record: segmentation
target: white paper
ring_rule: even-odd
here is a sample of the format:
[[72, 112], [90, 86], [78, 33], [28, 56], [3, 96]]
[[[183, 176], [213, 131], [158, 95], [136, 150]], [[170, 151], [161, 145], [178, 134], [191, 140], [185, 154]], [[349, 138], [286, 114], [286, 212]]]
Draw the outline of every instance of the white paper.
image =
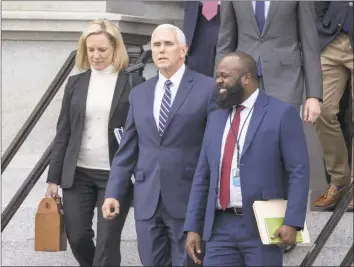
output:
[[123, 134], [123, 130], [124, 131], [123, 127], [119, 127], [121, 128], [115, 128], [114, 131], [115, 136], [118, 143], [120, 145]]

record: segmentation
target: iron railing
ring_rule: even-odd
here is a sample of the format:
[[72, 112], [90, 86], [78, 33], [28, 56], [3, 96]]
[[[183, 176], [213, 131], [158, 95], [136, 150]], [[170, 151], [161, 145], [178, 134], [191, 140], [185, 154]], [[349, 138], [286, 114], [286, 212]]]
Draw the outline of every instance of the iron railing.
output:
[[311, 266], [314, 262], [325, 245], [330, 236], [333, 232], [338, 223], [345, 213], [349, 205], [353, 198], [353, 183], [352, 181], [347, 190], [339, 202], [331, 216], [320, 233], [309, 251], [300, 265], [300, 267]]
[[11, 161], [34, 127], [60, 88], [70, 73], [74, 66], [76, 53], [76, 50], [71, 52], [69, 56], [52, 82], [36, 106], [26, 121], [2, 156], [1, 159], [1, 173], [3, 173]]
[[354, 251], [353, 243], [352, 245], [342, 262], [341, 261], [340, 267], [347, 267], [352, 265], [354, 261], [353, 256], [353, 249]]

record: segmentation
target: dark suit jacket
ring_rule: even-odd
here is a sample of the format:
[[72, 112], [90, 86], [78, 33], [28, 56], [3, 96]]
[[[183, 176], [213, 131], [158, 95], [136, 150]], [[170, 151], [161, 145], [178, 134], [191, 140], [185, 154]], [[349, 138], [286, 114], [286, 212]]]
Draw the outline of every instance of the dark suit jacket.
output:
[[352, 48], [354, 48], [353, 27], [353, 1], [315, 1], [316, 22], [317, 28], [319, 34], [321, 50], [323, 50], [342, 30], [344, 24], [346, 23], [348, 26], [348, 34], [350, 38]]
[[[309, 159], [306, 141], [302, 123], [297, 111], [294, 106], [267, 95], [261, 90], [256, 101], [240, 158], [241, 186], [245, 228], [252, 235], [260, 237], [252, 207], [253, 202], [257, 200], [267, 200], [283, 198], [288, 200], [284, 224], [300, 228], [304, 228], [309, 188]], [[185, 232], [196, 232], [203, 235], [203, 239], [208, 241], [212, 235], [215, 218], [216, 203], [218, 193], [219, 169], [223, 134], [229, 111], [220, 109], [213, 112], [208, 118], [208, 125], [205, 132], [202, 148], [197, 168], [194, 176], [185, 223]]]
[[119, 150], [113, 160], [109, 179], [106, 189], [105, 198], [115, 198], [121, 202], [126, 196], [127, 190], [133, 173], [135, 178], [134, 191], [134, 211], [136, 220], [144, 220], [149, 219], [154, 215], [161, 195], [166, 211], [174, 218], [182, 220], [185, 216], [191, 186], [201, 147], [208, 114], [213, 109], [212, 100], [216, 87], [215, 80], [186, 68], [169, 114], [164, 133], [160, 136], [153, 113], [154, 93], [158, 77], [152, 78], [132, 90], [130, 97], [130, 107], [124, 132]]
[[[69, 77], [65, 90], [62, 102], [62, 105], [57, 125], [57, 130], [51, 155], [50, 163], [47, 181], [51, 183], [60, 184], [62, 188], [70, 188], [73, 183], [76, 165], [80, 149], [85, 119], [86, 104], [88, 88], [91, 74], [91, 70]], [[131, 74], [132, 87], [129, 80], [129, 75], [126, 71], [121, 71], [118, 76], [111, 106], [109, 120], [108, 138], [109, 142], [109, 157], [111, 162], [118, 148], [118, 143], [113, 133], [114, 128], [124, 127], [129, 108], [129, 94], [132, 88], [144, 80], [136, 74]]]
[[187, 44], [190, 49], [192, 44], [197, 21], [200, 2], [198, 1], [185, 1], [184, 4], [184, 22], [183, 31], [185, 35]]

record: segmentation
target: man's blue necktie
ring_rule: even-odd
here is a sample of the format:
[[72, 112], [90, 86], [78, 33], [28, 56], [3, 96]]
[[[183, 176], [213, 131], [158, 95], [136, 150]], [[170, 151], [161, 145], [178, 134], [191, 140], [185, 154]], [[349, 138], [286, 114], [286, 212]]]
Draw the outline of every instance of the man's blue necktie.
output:
[[256, 21], [260, 32], [261, 34], [263, 31], [263, 30], [265, 23], [265, 2], [263, 1], [256, 1], [255, 12]]
[[[265, 2], [263, 1], [256, 1], [255, 12], [255, 16], [258, 27], [261, 34], [262, 34], [265, 23]], [[258, 75], [261, 76], [262, 76], [262, 68], [260, 60], [260, 58], [259, 57], [257, 65]]]
[[172, 82], [169, 80], [167, 80], [164, 85], [165, 92], [164, 93], [161, 104], [159, 118], [159, 125], [158, 129], [160, 136], [162, 136], [166, 126], [167, 118], [168, 120], [168, 115], [170, 111], [172, 103], [171, 99], [172, 99], [171, 91], [170, 86], [171, 88]]

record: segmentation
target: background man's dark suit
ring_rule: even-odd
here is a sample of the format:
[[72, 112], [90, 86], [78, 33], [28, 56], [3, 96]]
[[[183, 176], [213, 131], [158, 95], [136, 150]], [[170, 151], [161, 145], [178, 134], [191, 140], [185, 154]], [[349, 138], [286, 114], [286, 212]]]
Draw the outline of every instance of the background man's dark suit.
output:
[[184, 1], [184, 24], [183, 31], [185, 34], [188, 47], [189, 47], [187, 59], [187, 64], [190, 69], [211, 77], [213, 76], [215, 59], [216, 47], [220, 23], [220, 12], [212, 19], [209, 22], [202, 14], [202, 3], [199, 1]]
[[353, 24], [353, 1], [315, 1], [316, 13], [316, 19], [317, 29], [319, 36], [321, 51], [331, 42], [336, 38], [338, 34], [342, 31], [343, 25], [346, 25], [352, 48], [354, 47]]
[[[91, 261], [81, 257], [88, 258], [95, 256], [95, 258], [99, 259], [101, 266], [111, 264], [106, 262], [107, 258], [105, 255], [113, 248], [112, 254], [116, 256], [115, 260], [117, 265], [120, 264], [120, 239], [123, 226], [131, 204], [132, 197], [128, 198], [122, 204], [122, 211], [121, 215], [113, 221], [107, 221], [102, 218], [102, 214], [99, 209], [98, 215], [96, 253], [92, 239], [94, 235], [90, 229], [92, 224], [92, 220], [93, 214], [91, 209], [91, 205], [96, 205], [96, 195], [90, 192], [86, 192], [88, 186], [76, 186], [76, 190], [85, 190], [86, 193], [70, 192], [66, 194], [66, 190], [68, 190], [75, 186], [74, 179], [77, 160], [79, 155], [85, 120], [86, 103], [89, 84], [91, 74], [91, 70], [70, 77], [67, 83], [65, 90], [57, 127], [57, 133], [54, 141], [49, 168], [47, 182], [60, 185], [63, 190], [63, 196], [65, 219], [65, 224], [68, 236], [73, 253], [80, 263]], [[132, 86], [135, 86], [144, 80], [137, 75], [132, 73], [132, 84], [130, 84], [128, 72], [120, 71], [117, 80], [113, 97], [109, 119], [108, 128], [109, 159], [111, 164], [114, 155], [118, 149], [118, 143], [114, 135], [113, 128], [124, 127], [129, 107], [128, 97]], [[99, 188], [97, 195], [97, 207], [101, 207], [103, 203], [106, 184], [109, 177], [101, 181], [96, 181]], [[103, 226], [111, 223], [115, 229], [115, 234], [112, 235], [107, 232], [108, 227]], [[87, 199], [76, 199], [83, 194], [87, 195]], [[129, 183], [130, 194], [132, 194], [133, 183]]]

